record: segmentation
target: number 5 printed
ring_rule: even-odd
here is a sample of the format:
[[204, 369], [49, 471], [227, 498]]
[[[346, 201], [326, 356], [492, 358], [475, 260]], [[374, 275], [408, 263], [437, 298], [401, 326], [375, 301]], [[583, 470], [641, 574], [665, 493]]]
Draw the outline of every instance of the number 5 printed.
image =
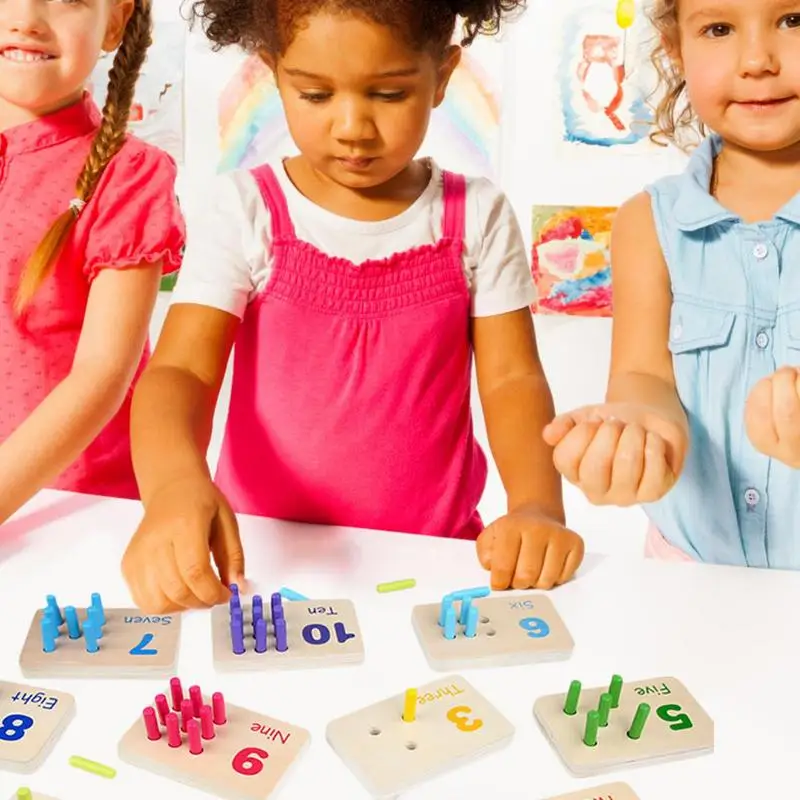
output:
[[454, 706], [447, 713], [447, 719], [456, 725], [457, 729], [464, 732], [471, 732], [476, 731], [484, 725], [482, 719], [470, 719], [469, 716], [473, 713], [471, 708], [467, 706]]

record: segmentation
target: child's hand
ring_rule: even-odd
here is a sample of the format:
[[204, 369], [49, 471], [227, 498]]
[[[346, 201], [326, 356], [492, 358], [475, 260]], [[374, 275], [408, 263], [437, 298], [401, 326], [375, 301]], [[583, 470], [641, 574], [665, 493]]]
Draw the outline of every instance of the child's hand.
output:
[[534, 510], [518, 510], [500, 518], [482, 532], [476, 542], [479, 561], [484, 568], [491, 571], [491, 588], [495, 590], [536, 588], [541, 589], [550, 589], [569, 580], [582, 562], [584, 551], [583, 539], [556, 520]]
[[756, 449], [769, 456], [777, 459], [794, 468], [800, 468], [800, 370], [793, 367], [782, 367], [772, 375], [758, 382], [751, 391], [745, 407], [745, 424], [748, 437]]
[[[144, 518], [129, 544], [122, 562], [122, 571], [137, 607], [147, 614], [178, 612], [191, 608], [207, 608], [227, 601], [230, 597], [229, 584], [244, 581], [244, 557], [235, 516], [226, 499], [207, 477], [178, 481], [163, 488], [149, 502]], [[219, 572], [219, 578], [209, 563], [212, 555]]]
[[687, 436], [679, 424], [669, 421], [642, 404], [610, 403], [584, 407], [556, 417], [543, 431], [544, 438], [554, 449], [554, 463], [559, 472], [569, 481], [580, 488], [592, 504], [626, 506], [657, 501], [671, 489], [680, 473], [688, 445]]

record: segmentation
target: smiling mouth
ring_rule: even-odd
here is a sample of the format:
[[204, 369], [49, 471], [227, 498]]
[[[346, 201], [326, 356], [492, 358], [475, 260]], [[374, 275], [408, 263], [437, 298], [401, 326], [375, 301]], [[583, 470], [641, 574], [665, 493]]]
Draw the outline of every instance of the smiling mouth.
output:
[[783, 105], [791, 101], [796, 98], [790, 97], [785, 97], [783, 98], [765, 99], [757, 100], [737, 101], [735, 105], [751, 108], [769, 108]]
[[0, 50], [0, 55], [3, 59], [17, 63], [23, 63], [23, 64], [44, 62], [55, 59], [53, 55], [40, 51], [31, 50], [14, 47], [8, 47]]

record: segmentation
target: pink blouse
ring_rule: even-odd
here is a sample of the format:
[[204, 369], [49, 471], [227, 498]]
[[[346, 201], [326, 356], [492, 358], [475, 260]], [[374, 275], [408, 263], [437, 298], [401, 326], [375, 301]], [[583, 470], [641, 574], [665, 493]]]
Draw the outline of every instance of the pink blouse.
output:
[[[75, 185], [101, 118], [93, 100], [87, 94], [82, 101], [40, 119], [0, 132], [0, 444], [8, 437], [70, 372], [82, 327], [91, 282], [100, 270], [163, 262], [165, 274], [179, 268], [184, 242], [184, 226], [174, 189], [176, 166], [167, 154], [130, 136], [105, 171], [94, 195], [83, 210], [56, 265], [21, 320], [14, 315], [13, 302], [25, 262], [47, 230], [75, 196]], [[129, 431], [131, 390], [119, 411], [85, 452], [53, 483], [52, 488], [121, 497], [138, 498], [131, 461]], [[150, 355], [147, 346], [136, 374], [137, 379]]]

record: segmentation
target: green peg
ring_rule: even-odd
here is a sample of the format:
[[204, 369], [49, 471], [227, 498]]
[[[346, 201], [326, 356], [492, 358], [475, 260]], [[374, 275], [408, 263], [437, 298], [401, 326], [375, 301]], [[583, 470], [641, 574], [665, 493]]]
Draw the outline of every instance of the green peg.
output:
[[611, 708], [614, 709], [618, 708], [622, 690], [623, 682], [622, 677], [618, 675], [614, 675], [611, 680], [609, 689], [609, 693], [611, 696]]
[[641, 703], [637, 709], [629, 730], [627, 734], [630, 739], [637, 740], [641, 737], [646, 722], [650, 712], [650, 706], [645, 703]]
[[593, 747], [597, 745], [597, 740], [599, 725], [599, 716], [597, 710], [592, 710], [587, 713], [586, 720], [586, 724], [583, 742], [586, 746]]
[[608, 725], [612, 702], [612, 696], [608, 693], [603, 693], [600, 698], [598, 712], [600, 727], [607, 727]]
[[32, 800], [32, 793], [30, 789], [25, 787], [23, 787], [17, 790], [16, 796], [17, 800]]
[[581, 681], [573, 680], [570, 685], [566, 698], [563, 710], [564, 714], [572, 716], [572, 715], [576, 715], [581, 691]]

